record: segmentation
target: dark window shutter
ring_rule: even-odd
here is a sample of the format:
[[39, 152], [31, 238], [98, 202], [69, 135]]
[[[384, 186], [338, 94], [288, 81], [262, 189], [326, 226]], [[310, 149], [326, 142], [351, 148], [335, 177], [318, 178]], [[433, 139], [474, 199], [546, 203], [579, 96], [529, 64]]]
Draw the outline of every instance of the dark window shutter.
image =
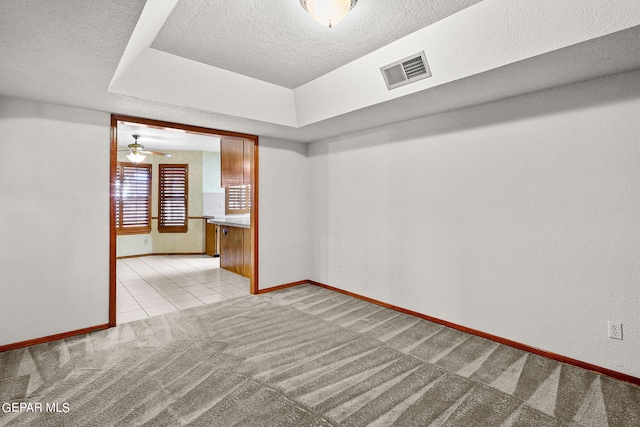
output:
[[178, 233], [186, 233], [188, 229], [188, 208], [187, 204], [188, 196], [188, 165], [184, 164], [159, 164], [159, 195], [158, 232]]
[[151, 165], [147, 164], [137, 164], [121, 162], [117, 164], [116, 173], [116, 206], [115, 210], [116, 220], [116, 228], [117, 234], [137, 234], [150, 233], [151, 229]]

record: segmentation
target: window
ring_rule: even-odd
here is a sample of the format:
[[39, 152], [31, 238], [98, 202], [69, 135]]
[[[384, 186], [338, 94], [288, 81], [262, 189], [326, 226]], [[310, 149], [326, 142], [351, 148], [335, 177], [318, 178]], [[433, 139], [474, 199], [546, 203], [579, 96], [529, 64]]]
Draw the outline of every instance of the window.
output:
[[230, 186], [225, 188], [226, 208], [225, 213], [228, 214], [250, 213], [251, 205], [251, 185], [243, 185], [241, 186]]
[[115, 210], [116, 234], [143, 234], [150, 233], [151, 229], [151, 214], [150, 210], [151, 202], [151, 165], [147, 164], [138, 164], [118, 162], [116, 170], [116, 203]]
[[188, 165], [184, 164], [159, 164], [159, 201], [158, 224], [158, 231], [164, 233], [186, 233], [188, 228], [188, 209], [187, 205], [188, 195]]

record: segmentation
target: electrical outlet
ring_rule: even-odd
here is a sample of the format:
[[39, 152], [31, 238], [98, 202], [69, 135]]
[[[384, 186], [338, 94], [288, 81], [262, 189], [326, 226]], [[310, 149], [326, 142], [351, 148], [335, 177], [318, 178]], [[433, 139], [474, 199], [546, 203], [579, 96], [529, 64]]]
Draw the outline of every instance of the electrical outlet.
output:
[[622, 340], [623, 338], [622, 322], [608, 321], [608, 335], [610, 338], [615, 339]]
[[341, 263], [338, 263], [337, 266], [337, 272], [342, 272], [342, 267]]

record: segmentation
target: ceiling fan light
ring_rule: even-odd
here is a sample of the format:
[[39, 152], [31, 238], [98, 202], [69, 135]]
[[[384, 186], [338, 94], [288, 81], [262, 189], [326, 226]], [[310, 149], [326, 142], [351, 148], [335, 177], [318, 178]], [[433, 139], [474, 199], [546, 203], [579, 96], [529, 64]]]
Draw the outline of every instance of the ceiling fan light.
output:
[[317, 22], [330, 28], [340, 22], [356, 4], [358, 0], [299, 0], [302, 6]]
[[146, 156], [138, 152], [133, 151], [126, 156], [132, 163], [139, 163], [143, 161], [144, 161], [145, 157]]

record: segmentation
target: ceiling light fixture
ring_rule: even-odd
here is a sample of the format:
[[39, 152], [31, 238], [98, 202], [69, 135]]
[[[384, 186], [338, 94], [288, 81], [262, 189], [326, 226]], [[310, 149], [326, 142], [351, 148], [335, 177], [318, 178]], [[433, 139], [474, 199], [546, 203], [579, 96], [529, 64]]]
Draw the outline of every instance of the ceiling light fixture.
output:
[[128, 154], [126, 156], [131, 162], [135, 164], [144, 161], [145, 155], [139, 152], [145, 148], [137, 142], [140, 135], [131, 135], [134, 139], [134, 143], [129, 145], [128, 147], [132, 151]]
[[143, 161], [144, 161], [145, 157], [146, 156], [134, 150], [126, 156], [132, 163], [139, 163]]
[[317, 22], [330, 28], [340, 22], [356, 4], [358, 0], [300, 0], [301, 5]]
[[135, 134], [131, 136], [134, 138], [135, 142], [127, 146], [127, 149], [117, 150], [120, 151], [131, 151], [125, 156], [133, 163], [139, 163], [145, 160], [145, 154], [155, 155], [167, 157], [172, 157], [172, 154], [153, 151], [145, 150], [143, 145], [138, 143], [138, 139], [141, 135]]

